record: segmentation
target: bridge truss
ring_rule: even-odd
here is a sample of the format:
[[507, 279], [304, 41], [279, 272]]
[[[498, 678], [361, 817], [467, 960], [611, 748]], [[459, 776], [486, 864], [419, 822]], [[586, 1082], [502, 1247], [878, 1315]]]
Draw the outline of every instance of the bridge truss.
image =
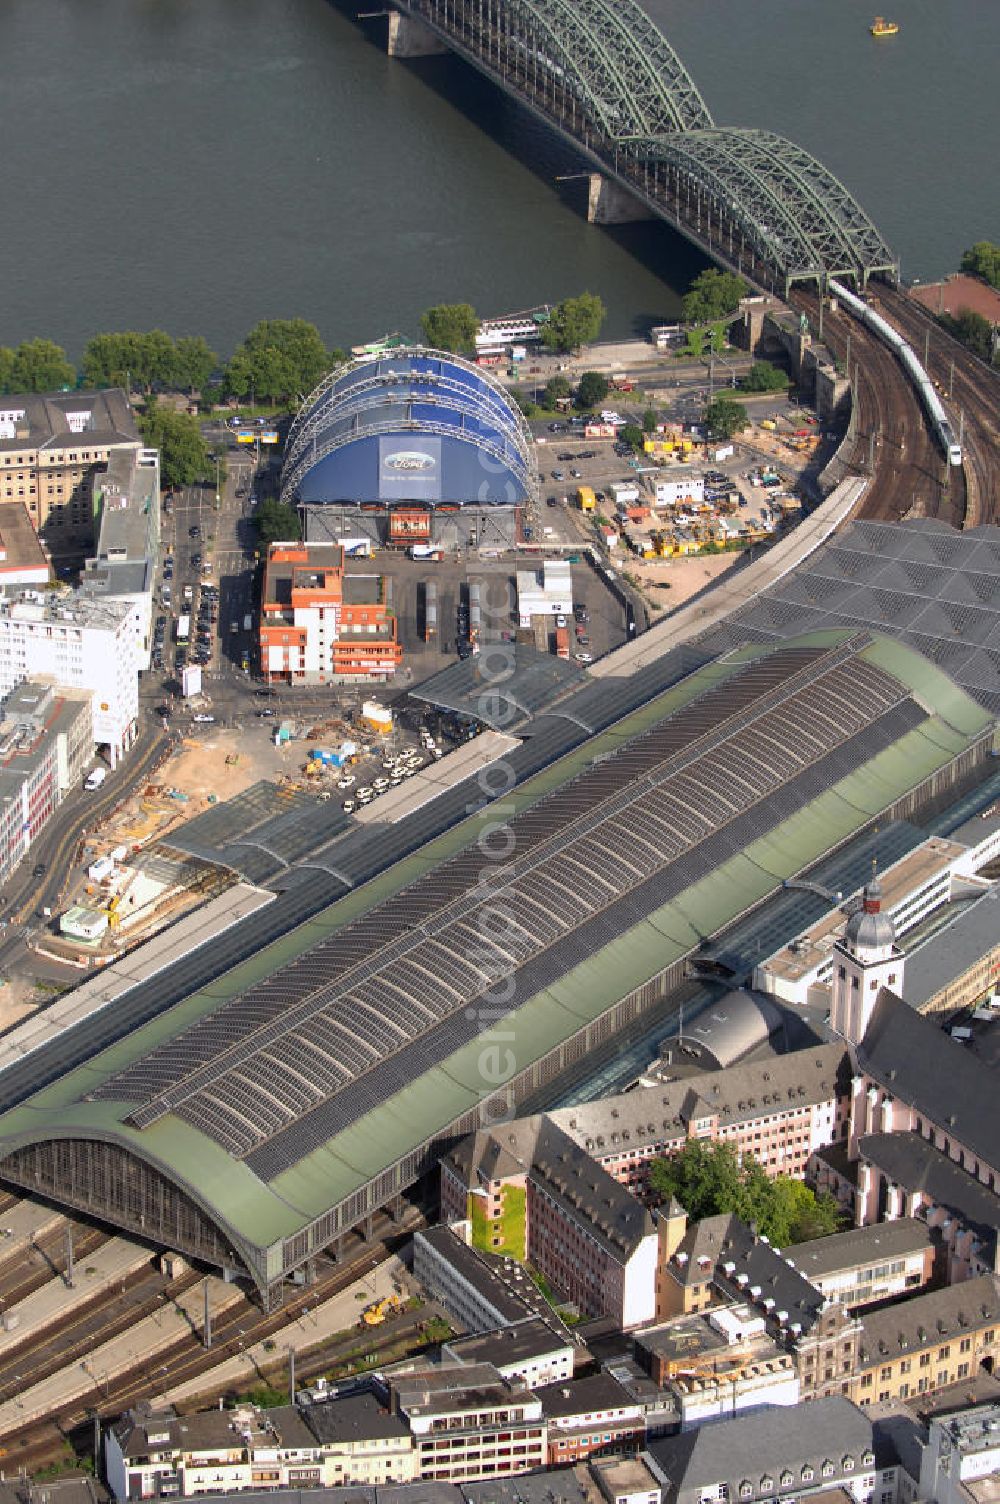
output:
[[850, 276], [863, 284], [874, 271], [895, 277], [899, 271], [895, 256], [867, 214], [845, 186], [809, 152], [783, 137], [762, 130], [712, 127], [616, 145], [616, 170], [683, 229], [694, 230], [698, 241], [756, 281], [778, 290], [798, 281]]
[[395, 0], [402, 12], [424, 22], [459, 54], [574, 140], [601, 167], [610, 171], [689, 238], [760, 285], [785, 293], [794, 281], [851, 278], [862, 286], [875, 271], [896, 278], [899, 264], [877, 228], [843, 184], [804, 149], [777, 135], [760, 130], [716, 127], [696, 85], [669, 43], [635, 0]]

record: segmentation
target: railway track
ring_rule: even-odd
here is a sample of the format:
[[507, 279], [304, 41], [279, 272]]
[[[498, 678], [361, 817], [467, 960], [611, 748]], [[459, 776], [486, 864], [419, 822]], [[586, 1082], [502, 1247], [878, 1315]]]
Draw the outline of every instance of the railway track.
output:
[[74, 1310], [68, 1320], [49, 1324], [35, 1335], [25, 1334], [26, 1340], [0, 1358], [0, 1403], [13, 1399], [25, 1383], [24, 1367], [29, 1367], [31, 1383], [37, 1383], [71, 1364], [87, 1357], [98, 1343], [108, 1341], [159, 1310], [166, 1300], [174, 1300], [198, 1282], [199, 1276], [192, 1270], [172, 1282], [150, 1266], [133, 1273], [110, 1288], [97, 1293]]
[[63, 1219], [59, 1224], [34, 1241], [27, 1252], [32, 1266], [26, 1273], [24, 1259], [11, 1259], [9, 1269], [0, 1264], [0, 1302], [7, 1308], [14, 1306], [55, 1278], [64, 1278], [67, 1268], [66, 1228], [72, 1224], [74, 1264], [89, 1257], [110, 1240], [110, 1234], [96, 1227]]
[[958, 413], [962, 416], [963, 467], [970, 473], [969, 502], [965, 526], [1000, 522], [1000, 374], [986, 366], [938, 323], [931, 313], [898, 289], [879, 286], [875, 294], [883, 316], [903, 334], [923, 362], [926, 348], [928, 371], [952, 409], [958, 431]]
[[[966, 487], [961, 471], [947, 466], [928, 427], [921, 403], [892, 352], [870, 331], [844, 311], [824, 310], [824, 342], [843, 366], [849, 358], [856, 407], [855, 450], [849, 460], [858, 473], [874, 477], [859, 514], [871, 520], [898, 521], [914, 516], [931, 516], [961, 527], [966, 511]], [[815, 294], [798, 289], [790, 299], [794, 307], [806, 313], [814, 330], [818, 323], [818, 304]]]
[[[376, 1218], [375, 1240], [361, 1246], [350, 1260], [330, 1267], [313, 1284], [302, 1288], [277, 1311], [265, 1313], [246, 1296], [214, 1318], [212, 1348], [202, 1346], [200, 1331], [193, 1331], [127, 1370], [96, 1380], [92, 1389], [46, 1419], [8, 1433], [4, 1438], [7, 1465], [32, 1471], [65, 1457], [67, 1442], [72, 1440], [79, 1449], [87, 1449], [94, 1416], [115, 1417], [131, 1406], [208, 1372], [218, 1364], [274, 1334], [315, 1306], [344, 1289], [401, 1245], [424, 1220], [414, 1216], [399, 1228], [387, 1217]], [[131, 1311], [121, 1326], [122, 1316], [115, 1317], [86, 1339], [89, 1351], [142, 1317]], [[36, 1376], [31, 1350], [20, 1349], [23, 1363], [17, 1370], [28, 1383], [46, 1376], [40, 1370]], [[64, 1328], [49, 1328], [44, 1347], [62, 1338]], [[163, 1305], [162, 1294], [150, 1297], [153, 1311]], [[198, 1282], [202, 1276], [191, 1273], [184, 1288]], [[0, 1367], [0, 1381], [6, 1394], [7, 1375]], [[173, 1283], [170, 1294], [180, 1293], [179, 1282]], [[73, 1352], [69, 1362], [81, 1360]], [[65, 1359], [56, 1366], [67, 1367]]]

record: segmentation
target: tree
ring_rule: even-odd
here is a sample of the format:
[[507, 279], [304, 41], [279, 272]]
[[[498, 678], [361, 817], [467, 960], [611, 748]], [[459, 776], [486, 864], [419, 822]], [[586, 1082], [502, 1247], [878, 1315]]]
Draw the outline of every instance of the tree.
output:
[[515, 404], [525, 418], [533, 418], [539, 413], [540, 409], [537, 403], [525, 393], [523, 389], [517, 386], [508, 388], [508, 396]]
[[14, 390], [13, 377], [15, 358], [15, 351], [8, 347], [0, 346], [0, 392], [10, 392]]
[[315, 326], [300, 318], [288, 320], [263, 320], [255, 326], [234, 353], [225, 370], [225, 385], [230, 394], [241, 398], [247, 395], [275, 403], [290, 403], [304, 398], [342, 357], [340, 351], [327, 351]]
[[686, 323], [707, 323], [722, 318], [735, 311], [747, 290], [745, 283], [737, 275], [710, 267], [697, 276], [683, 299], [683, 316]]
[[788, 377], [781, 369], [766, 361], [759, 361], [753, 363], [741, 383], [742, 389], [753, 392], [768, 392], [788, 388]]
[[543, 326], [543, 341], [547, 348], [554, 351], [573, 352], [597, 339], [606, 315], [605, 305], [599, 296], [585, 292], [578, 296], [564, 299], [553, 309], [547, 324]]
[[695, 326], [686, 331], [686, 341], [683, 353], [695, 358], [700, 358], [704, 352], [708, 332], [703, 328]]
[[619, 430], [618, 438], [622, 443], [627, 445], [637, 452], [642, 449], [644, 438], [643, 430], [637, 424], [629, 423]]
[[89, 341], [84, 351], [83, 364], [84, 379], [89, 386], [127, 386], [148, 394], [155, 385], [170, 387], [176, 386], [177, 370], [177, 353], [173, 338], [162, 330], [142, 331], [128, 331], [100, 334]]
[[961, 261], [961, 270], [979, 278], [995, 288], [1000, 289], [1000, 245], [987, 241], [979, 241], [964, 252]]
[[266, 549], [272, 542], [285, 541], [297, 541], [300, 537], [299, 517], [295, 509], [272, 498], [267, 498], [261, 504], [256, 515], [256, 522], [261, 543]]
[[693, 1220], [728, 1212], [753, 1225], [778, 1248], [838, 1230], [840, 1213], [832, 1197], [814, 1194], [804, 1183], [787, 1176], [769, 1178], [760, 1163], [746, 1154], [740, 1162], [732, 1144], [690, 1140], [676, 1157], [657, 1160], [650, 1170], [649, 1185], [664, 1201], [674, 1195]]
[[421, 329], [425, 343], [433, 348], [456, 353], [472, 354], [475, 349], [475, 339], [479, 322], [476, 312], [469, 303], [434, 305], [421, 316]]
[[69, 362], [63, 349], [50, 340], [41, 337], [21, 343], [13, 353], [13, 359], [10, 375], [10, 390], [25, 392], [48, 392], [75, 385], [77, 376], [76, 369]]
[[982, 359], [990, 361], [993, 349], [993, 339], [991, 325], [984, 316], [970, 309], [963, 308], [955, 315], [942, 315], [939, 321], [945, 328]]
[[649, 408], [644, 411], [642, 418], [642, 429], [645, 434], [651, 434], [656, 432], [659, 422], [659, 418], [656, 410]]
[[[210, 469], [209, 452], [197, 421], [190, 416], [154, 406], [138, 419], [138, 425], [146, 443], [160, 450], [160, 466], [163, 483], [168, 489], [192, 484], [207, 477]], [[210, 467], [214, 478], [214, 466]]]
[[724, 396], [718, 396], [705, 408], [704, 421], [714, 435], [724, 440], [728, 440], [747, 427], [747, 417], [742, 404]]
[[560, 374], [556, 374], [546, 383], [543, 394], [544, 406], [550, 410], [555, 409], [559, 400], [568, 397], [571, 391], [571, 387], [567, 378]]
[[593, 371], [585, 371], [580, 377], [577, 385], [576, 398], [576, 406], [581, 409], [587, 409], [606, 399], [610, 390], [608, 381], [601, 373]]
[[203, 336], [183, 336], [176, 341], [174, 363], [176, 384], [182, 389], [191, 392], [204, 390], [219, 363], [217, 355], [212, 351]]

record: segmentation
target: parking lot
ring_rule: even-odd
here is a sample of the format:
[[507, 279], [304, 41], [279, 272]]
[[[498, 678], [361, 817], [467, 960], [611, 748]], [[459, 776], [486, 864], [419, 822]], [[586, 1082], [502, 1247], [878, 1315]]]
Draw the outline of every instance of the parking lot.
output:
[[[460, 604], [468, 602], [468, 584], [479, 581], [482, 616], [482, 642], [514, 640], [518, 628], [515, 570], [541, 569], [542, 555], [525, 553], [497, 560], [445, 558], [437, 562], [425, 562], [386, 552], [369, 561], [348, 561], [348, 571], [362, 574], [377, 571], [386, 575], [389, 602], [396, 614], [404, 656], [401, 680], [408, 686], [419, 683], [455, 662], [458, 652]], [[597, 658], [626, 640], [625, 610], [603, 573], [581, 555], [580, 562], [571, 565], [574, 604], [584, 603], [590, 617], [586, 634], [590, 640], [579, 648]], [[437, 634], [429, 641], [425, 641], [425, 586], [432, 581], [437, 589]]]

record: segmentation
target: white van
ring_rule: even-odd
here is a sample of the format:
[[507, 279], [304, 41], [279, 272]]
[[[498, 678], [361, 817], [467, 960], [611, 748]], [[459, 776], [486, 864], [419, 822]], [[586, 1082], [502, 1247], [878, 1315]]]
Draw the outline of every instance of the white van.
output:
[[95, 791], [101, 787], [107, 776], [107, 769], [99, 767], [91, 771], [87, 776], [84, 783], [84, 789], [89, 792]]

